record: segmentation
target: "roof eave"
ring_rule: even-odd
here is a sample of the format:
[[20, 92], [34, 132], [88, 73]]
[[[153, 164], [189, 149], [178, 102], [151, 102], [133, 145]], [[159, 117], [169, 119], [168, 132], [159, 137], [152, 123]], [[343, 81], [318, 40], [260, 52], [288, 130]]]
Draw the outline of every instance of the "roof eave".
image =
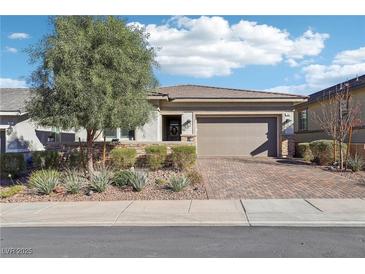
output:
[[22, 112], [19, 110], [0, 110], [0, 115], [3, 116], [20, 116], [25, 114], [28, 112]]
[[176, 102], [251, 102], [255, 103], [266, 102], [286, 102], [297, 103], [306, 102], [307, 98], [171, 98], [171, 101]]

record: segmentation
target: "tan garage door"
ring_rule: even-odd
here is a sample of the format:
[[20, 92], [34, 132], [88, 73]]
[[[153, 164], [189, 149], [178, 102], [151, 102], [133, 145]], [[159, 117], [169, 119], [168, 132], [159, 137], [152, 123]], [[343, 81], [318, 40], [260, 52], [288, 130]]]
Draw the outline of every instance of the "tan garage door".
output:
[[197, 147], [199, 156], [277, 156], [277, 118], [273, 117], [197, 117]]

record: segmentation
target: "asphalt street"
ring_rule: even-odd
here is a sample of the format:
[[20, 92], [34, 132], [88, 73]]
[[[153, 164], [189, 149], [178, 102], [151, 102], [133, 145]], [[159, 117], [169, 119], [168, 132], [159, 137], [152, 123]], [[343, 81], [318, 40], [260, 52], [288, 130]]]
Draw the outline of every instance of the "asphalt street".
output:
[[365, 257], [365, 228], [325, 227], [314, 228], [310, 227], [70, 227], [14, 228], [1, 228], [1, 257], [138, 257]]

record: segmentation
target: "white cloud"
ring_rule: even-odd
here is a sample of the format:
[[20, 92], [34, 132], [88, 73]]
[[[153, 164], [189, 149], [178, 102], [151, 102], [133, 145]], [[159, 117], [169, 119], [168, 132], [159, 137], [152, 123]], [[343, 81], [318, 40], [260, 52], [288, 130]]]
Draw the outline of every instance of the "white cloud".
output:
[[27, 83], [23, 80], [19, 80], [8, 78], [0, 78], [0, 88], [23, 88], [27, 87], [26, 84]]
[[324, 44], [325, 40], [329, 38], [329, 34], [323, 33], [324, 34], [319, 33], [315, 33], [311, 30], [307, 30], [303, 35], [296, 39], [295, 39], [292, 47], [288, 55], [290, 57], [294, 59], [301, 59], [305, 56], [317, 56], [322, 50], [325, 46]]
[[231, 25], [223, 17], [215, 16], [211, 17], [203, 16], [196, 19], [192, 19], [188, 17], [173, 17], [167, 23], [160, 25], [151, 24], [145, 25], [138, 23], [129, 23], [130, 26], [144, 27], [150, 35], [149, 41], [151, 45], [157, 49], [157, 61], [160, 65], [162, 70], [171, 74], [186, 75], [196, 77], [202, 77], [223, 76], [231, 74], [233, 69], [240, 68], [250, 65], [275, 65], [285, 60], [290, 66], [296, 66], [304, 57], [318, 55], [324, 47], [324, 42], [330, 35], [323, 33], [316, 33], [311, 30], [304, 32], [302, 36], [293, 39], [287, 31], [271, 26], [250, 21], [242, 20], [236, 24]]
[[21, 40], [30, 38], [30, 35], [26, 33], [12, 33], [7, 37], [10, 39]]
[[361, 47], [361, 48], [354, 50], [347, 50], [340, 53], [336, 55], [334, 62], [335, 64], [346, 65], [356, 64], [360, 62], [365, 62], [365, 47]]
[[265, 91], [274, 92], [288, 93], [297, 94], [305, 94], [309, 92], [307, 90], [308, 88], [306, 84], [302, 84], [300, 85], [286, 85], [278, 86], [271, 88], [265, 90]]
[[340, 51], [329, 65], [313, 64], [308, 65], [302, 68], [302, 72], [304, 75], [305, 83], [300, 85], [284, 86], [273, 87], [267, 90], [274, 91], [278, 91], [307, 94], [326, 88], [353, 78], [359, 75], [365, 74], [365, 47], [358, 48], [360, 49]]
[[8, 47], [5, 47], [5, 50], [8, 52], [12, 53], [16, 53], [19, 51], [15, 48], [11, 47], [6, 46]]

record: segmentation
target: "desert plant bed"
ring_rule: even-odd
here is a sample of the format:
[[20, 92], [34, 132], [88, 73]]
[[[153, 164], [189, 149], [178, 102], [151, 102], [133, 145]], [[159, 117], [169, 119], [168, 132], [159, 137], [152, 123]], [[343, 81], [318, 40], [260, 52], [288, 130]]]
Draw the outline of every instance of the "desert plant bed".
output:
[[[132, 186], [129, 185], [122, 187], [111, 184], [107, 186], [106, 190], [103, 192], [90, 191], [90, 187], [86, 187], [76, 194], [67, 193], [65, 186], [61, 184], [49, 195], [42, 195], [36, 192], [32, 189], [28, 187], [24, 187], [23, 190], [13, 196], [1, 199], [0, 201], [4, 203], [15, 202], [37, 202], [60, 201], [104, 201], [127, 200], [173, 200], [196, 199], [207, 199], [206, 191], [203, 183], [201, 182], [188, 185], [178, 192], [174, 192], [169, 184], [170, 180], [174, 177], [183, 176], [183, 172], [173, 168], [163, 168], [156, 171], [147, 171], [147, 182], [141, 191], [135, 191]], [[0, 187], [0, 190], [6, 190], [6, 187]]]

